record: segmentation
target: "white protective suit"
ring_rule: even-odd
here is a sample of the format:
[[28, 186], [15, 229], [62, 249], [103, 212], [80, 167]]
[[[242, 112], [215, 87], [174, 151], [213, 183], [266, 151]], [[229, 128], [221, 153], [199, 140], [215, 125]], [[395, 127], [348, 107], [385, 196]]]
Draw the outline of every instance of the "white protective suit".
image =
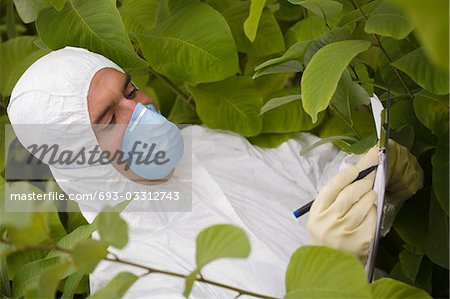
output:
[[[319, 139], [310, 134], [300, 134], [275, 149], [261, 149], [250, 144], [245, 138], [233, 133], [209, 129], [202, 126], [190, 126], [182, 130], [185, 140], [192, 140], [192, 146], [185, 147], [185, 154], [170, 180], [158, 187], [169, 191], [173, 188], [192, 188], [192, 212], [129, 212], [137, 203], [132, 201], [122, 215], [129, 225], [129, 243], [123, 250], [109, 249], [121, 258], [165, 270], [188, 274], [195, 268], [195, 240], [198, 233], [211, 225], [227, 223], [237, 225], [246, 231], [251, 243], [251, 253], [248, 259], [223, 259], [215, 261], [203, 268], [202, 275], [207, 279], [247, 290], [281, 298], [285, 293], [284, 275], [291, 255], [299, 246], [308, 244], [310, 240], [306, 227], [307, 216], [298, 221], [293, 216], [292, 211], [314, 199], [320, 189], [338, 170], [346, 156], [331, 145], [323, 145], [300, 157], [300, 151]], [[36, 62], [23, 74], [13, 91], [8, 109], [8, 114], [12, 124], [36, 124], [55, 125], [63, 123], [69, 125], [90, 124], [87, 103], [87, 93], [90, 81], [96, 72], [105, 67], [121, 68], [102, 56], [82, 49], [68, 47], [48, 54]], [[126, 180], [112, 165], [97, 165], [78, 168], [50, 166], [51, 170], [60, 187], [67, 193], [81, 193], [97, 191], [125, 191], [148, 190], [152, 188]], [[126, 294], [126, 298], [181, 298], [185, 280], [160, 274], [151, 274], [138, 279]], [[126, 271], [142, 274], [142, 269], [109, 262], [101, 262], [90, 278], [92, 293], [101, 288], [119, 272]], [[233, 298], [237, 293], [210, 285], [195, 283], [191, 298]], [[70, 132], [55, 135], [35, 132], [31, 136], [16, 126], [15, 131], [20, 142], [25, 146], [41, 140], [51, 143], [53, 138], [70, 137]], [[80, 204], [84, 216], [91, 222], [102, 207], [94, 202]], [[75, 144], [92, 145], [96, 143], [95, 134], [87, 132], [84, 142], [79, 134]], [[66, 142], [73, 142], [73, 138], [69, 138]]]

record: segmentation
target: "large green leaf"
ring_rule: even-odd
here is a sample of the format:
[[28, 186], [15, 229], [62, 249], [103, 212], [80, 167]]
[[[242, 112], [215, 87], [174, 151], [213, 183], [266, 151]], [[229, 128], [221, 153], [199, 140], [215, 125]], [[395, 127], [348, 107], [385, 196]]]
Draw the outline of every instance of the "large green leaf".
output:
[[[40, 12], [36, 21], [36, 27], [40, 37], [47, 46], [52, 49], [58, 49], [68, 45], [82, 47], [104, 55], [125, 68], [131, 68], [144, 67], [146, 64], [135, 52], [127, 36], [125, 29], [114, 1], [108, 0], [87, 1], [79, 0], [67, 0], [63, 9], [59, 12], [51, 8], [44, 9]], [[68, 28], [70, 28], [70, 34], [68, 34]]]
[[68, 276], [64, 284], [63, 295], [62, 293], [61, 299], [73, 299], [78, 287], [84, 276], [84, 274], [80, 272], [76, 272]]
[[304, 246], [296, 250], [292, 256], [287, 269], [285, 282], [287, 295], [295, 291], [297, 298], [370, 298], [370, 294], [363, 266], [357, 258], [347, 253], [329, 248], [316, 246]]
[[216, 11], [204, 3], [196, 3], [184, 6], [162, 23], [153, 28], [147, 35], [138, 35], [138, 39], [145, 57], [154, 69], [170, 78], [194, 84], [221, 80], [238, 72], [238, 59], [235, 45], [229, 28], [223, 17]]
[[422, 90], [415, 96], [413, 104], [415, 114], [422, 124], [423, 124], [433, 132], [437, 136], [448, 133], [449, 125], [448, 121], [449, 119], [449, 101], [448, 96], [438, 96], [426, 91]]
[[54, 298], [59, 284], [62, 278], [66, 277], [70, 266], [70, 261], [64, 261], [64, 262], [57, 264], [46, 269], [40, 276], [36, 288], [29, 291], [27, 291], [27, 297], [48, 298]]
[[299, 0], [287, 0], [291, 3], [300, 5], [304, 7], [316, 15], [325, 19], [335, 16], [341, 12], [343, 6], [340, 2], [331, 0], [307, 0], [303, 1]]
[[196, 87], [190, 87], [195, 100], [197, 113], [203, 122], [209, 127], [228, 130], [236, 132], [244, 136], [252, 136], [256, 135], [261, 131], [262, 125], [262, 117], [258, 116], [262, 105], [262, 98], [257, 92], [253, 81], [250, 77], [242, 76], [232, 77], [222, 81], [208, 84], [201, 84]]
[[412, 252], [407, 249], [404, 249], [399, 255], [399, 260], [402, 270], [406, 277], [412, 281], [415, 281], [417, 275], [419, 271], [422, 260], [424, 256], [424, 254], [416, 254]]
[[266, 56], [282, 52], [285, 48], [282, 32], [275, 18], [269, 9], [264, 9], [261, 14], [258, 25], [257, 34], [253, 42], [249, 40], [244, 31], [243, 24], [249, 15], [250, 5], [249, 1], [229, 0], [211, 0], [208, 3], [222, 14], [226, 20], [231, 31], [238, 51], [246, 53], [253, 56]]
[[385, 299], [383, 298], [396, 299], [411, 298], [424, 299], [433, 298], [422, 290], [399, 281], [393, 279], [387, 278], [382, 278], [370, 284], [370, 290], [372, 294], [371, 298], [376, 299]]
[[298, 94], [292, 94], [294, 95], [289, 95], [285, 96], [277, 97], [272, 98], [265, 103], [261, 110], [260, 114], [263, 114], [275, 108], [289, 103], [296, 100], [300, 100], [302, 95]]
[[99, 262], [106, 256], [108, 252], [106, 248], [108, 246], [106, 243], [91, 239], [88, 239], [81, 241], [76, 245], [75, 245], [72, 251], [72, 257], [76, 267], [80, 272], [85, 273], [91, 273], [96, 267]]
[[[359, 21], [364, 20], [363, 14], [360, 9], [357, 8], [341, 17], [339, 21], [339, 25], [342, 27], [347, 26], [354, 23]], [[379, 6], [382, 1], [383, 0], [376, 0], [368, 3], [362, 6], [361, 8], [364, 13], [369, 15]]]
[[384, 1], [371, 13], [365, 25], [365, 31], [368, 33], [379, 34], [379, 35], [391, 37], [397, 39], [403, 39], [414, 29], [414, 25], [411, 23], [409, 19], [399, 7], [390, 1]]
[[197, 266], [195, 270], [186, 277], [183, 295], [188, 298], [194, 283], [197, 276], [205, 265], [217, 259], [224, 258], [246, 258], [250, 253], [250, 244], [247, 236], [245, 232], [236, 226], [227, 224], [221, 224], [208, 227], [199, 233], [196, 240], [196, 262]]
[[115, 298], [121, 298], [131, 286], [139, 277], [129, 272], [122, 272], [118, 274], [101, 289], [96, 292], [87, 298], [92, 299]]
[[[67, 260], [60, 257], [51, 257], [37, 260], [29, 263], [22, 267], [15, 276], [13, 282], [13, 290], [14, 296], [19, 297], [25, 295], [28, 290], [36, 289], [40, 282], [41, 275], [45, 273], [47, 270], [52, 268], [63, 263]], [[60, 278], [64, 278], [72, 270], [68, 269], [65, 269], [63, 274], [60, 275]]]
[[106, 208], [97, 216], [98, 222], [98, 228], [101, 240], [115, 247], [120, 249], [126, 246], [128, 242], [128, 227], [126, 222], [121, 218], [119, 214], [111, 209]]
[[159, 7], [163, 2], [156, 0], [124, 0], [120, 6], [119, 11], [126, 29], [128, 33], [143, 34], [149, 32], [154, 26], [156, 24], [158, 11]]
[[310, 41], [315, 39], [321, 35], [329, 32], [329, 28], [326, 26], [326, 22], [322, 18], [312, 15], [307, 18], [300, 21], [293, 26], [289, 28], [286, 34], [286, 42], [288, 47], [292, 46], [295, 42], [300, 41]]
[[419, 48], [402, 57], [393, 63], [393, 66], [409, 75], [416, 83], [425, 89], [435, 94], [440, 95], [448, 94], [449, 90], [449, 75], [448, 71], [443, 71], [435, 67], [430, 63], [425, 54], [423, 48]]
[[292, 45], [282, 56], [268, 60], [263, 63], [259, 65], [255, 68], [255, 73], [253, 76], [254, 79], [264, 74], [268, 74], [264, 71], [271, 67], [279, 65], [293, 60], [301, 62], [303, 57], [306, 50], [309, 45], [309, 41], [299, 41]]
[[306, 68], [301, 81], [303, 105], [305, 110], [312, 118], [313, 122], [317, 122], [317, 116], [319, 112], [325, 110], [328, 106], [338, 84], [340, 78], [345, 69], [353, 58], [358, 54], [368, 49], [370, 45], [369, 41], [357, 40], [348, 40], [333, 43], [325, 46], [317, 51]]
[[432, 194], [430, 202], [429, 217], [429, 221], [426, 245], [425, 246], [425, 251], [428, 257], [435, 263], [444, 268], [449, 269], [449, 223], [448, 212], [446, 215], [437, 201], [433, 193]]
[[449, 216], [449, 149], [449, 140], [448, 131], [439, 138], [437, 145], [435, 153], [432, 159], [433, 172], [432, 173], [433, 189], [437, 199], [445, 213]]
[[252, 42], [255, 40], [259, 23], [260, 18], [263, 11], [266, 0], [251, 0], [250, 8], [250, 12], [248, 17], [243, 24], [244, 32], [250, 41]]
[[348, 70], [345, 70], [342, 75], [339, 81], [338, 85], [334, 94], [331, 101], [335, 108], [343, 115], [347, 117], [351, 120], [352, 113], [358, 106], [363, 105], [369, 105], [369, 96], [365, 90], [357, 83], [353, 82]]
[[337, 28], [323, 34], [313, 40], [310, 45], [307, 49], [304, 55], [304, 65], [308, 64], [317, 51], [326, 45], [339, 41], [350, 39], [351, 37], [350, 31], [346, 28]]
[[438, 67], [444, 70], [449, 70], [449, 64], [449, 0], [435, 0], [431, 2], [419, 0], [396, 0], [395, 2], [401, 6], [412, 22], [415, 26], [415, 32], [431, 61]]
[[235, 226], [226, 224], [222, 224], [220, 225], [215, 225], [202, 230], [198, 235], [196, 241], [196, 263], [198, 268], [202, 267], [214, 260], [221, 258], [246, 258], [250, 253], [250, 243], [246, 234], [243, 230]]
[[14, 0], [14, 3], [18, 14], [24, 23], [30, 23], [35, 21], [38, 15], [39, 11], [49, 6], [49, 4], [44, 0]]
[[[266, 102], [266, 105], [270, 104], [273, 108], [267, 111], [263, 115], [263, 124], [262, 133], [290, 133], [304, 131], [308, 131], [318, 126], [323, 120], [325, 115], [324, 113], [320, 113], [318, 122], [313, 123], [311, 117], [304, 111], [298, 90], [293, 88], [280, 91], [275, 93], [269, 97], [273, 99]], [[274, 102], [286, 101], [285, 102], [284, 104], [273, 107], [273, 101]], [[272, 104], [268, 103], [272, 100]]]
[[10, 95], [14, 86], [20, 77], [30, 65], [40, 57], [49, 52], [47, 51], [39, 49], [34, 43], [36, 41], [36, 37], [30, 36], [21, 36], [8, 40], [7, 42], [0, 44], [0, 78], [1, 76], [0, 85], [0, 93], [6, 97]]

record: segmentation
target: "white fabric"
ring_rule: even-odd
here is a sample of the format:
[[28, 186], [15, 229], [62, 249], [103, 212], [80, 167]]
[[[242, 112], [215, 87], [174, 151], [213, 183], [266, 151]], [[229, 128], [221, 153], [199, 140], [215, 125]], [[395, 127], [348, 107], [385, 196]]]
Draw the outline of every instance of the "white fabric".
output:
[[[345, 154], [338, 152], [332, 145], [323, 145], [302, 156], [298, 155], [302, 148], [315, 142], [318, 138], [308, 134], [299, 134], [298, 138], [286, 142], [276, 149], [263, 149], [253, 146], [244, 138], [232, 133], [213, 130], [200, 126], [193, 126], [182, 131], [186, 139], [192, 133], [193, 147], [193, 173], [192, 177], [193, 201], [192, 212], [169, 213], [165, 212], [141, 213], [121, 213], [129, 224], [129, 243], [124, 250], [110, 249], [123, 259], [134, 261], [161, 269], [187, 274], [195, 268], [195, 238], [202, 229], [215, 224], [228, 223], [237, 225], [246, 231], [251, 241], [252, 250], [249, 259], [224, 259], [213, 262], [205, 267], [202, 274], [205, 278], [255, 292], [281, 297], [285, 294], [284, 283], [285, 271], [291, 255], [297, 248], [310, 243], [306, 226], [307, 216], [299, 221], [295, 219], [292, 212], [315, 197], [322, 185], [337, 172]], [[125, 298], [183, 298], [184, 280], [157, 274], [150, 274], [139, 279], [127, 292]], [[91, 276], [91, 291], [95, 292], [120, 272], [129, 271], [142, 275], [144, 270], [103, 261]], [[237, 294], [228, 290], [196, 282], [191, 298], [231, 298]], [[96, 213], [83, 213], [91, 223]], [[177, 175], [171, 181], [176, 185]]]

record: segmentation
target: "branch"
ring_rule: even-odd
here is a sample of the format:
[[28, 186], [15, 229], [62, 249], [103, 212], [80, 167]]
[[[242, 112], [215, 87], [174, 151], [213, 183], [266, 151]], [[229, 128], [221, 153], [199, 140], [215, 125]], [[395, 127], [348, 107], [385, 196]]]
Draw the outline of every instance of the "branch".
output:
[[[414, 95], [406, 83], [402, 75], [396, 68], [392, 66], [393, 60], [386, 50], [383, 46], [381, 42], [380, 38], [377, 34], [373, 34], [374, 37], [377, 43], [377, 45], [381, 50], [385, 56], [393, 70], [394, 71], [401, 82], [405, 90], [410, 98], [413, 99]], [[368, 19], [361, 6], [359, 5], [358, 0], [353, 0], [353, 2], [361, 13], [366, 23], [367, 19]]]
[[[175, 272], [162, 270], [140, 264], [134, 262], [121, 259], [114, 253], [108, 252], [114, 258], [106, 257], [102, 259], [108, 261], [109, 261], [132, 266], [143, 269], [148, 271], [139, 277], [145, 276], [152, 273], [158, 273], [186, 279], [188, 275], [182, 274]], [[248, 295], [260, 298], [273, 299], [278, 299], [278, 298], [249, 291], [227, 285], [206, 279], [205, 280], [202, 276], [194, 280], [208, 284], [213, 285], [234, 291], [239, 293], [238, 296], [243, 295]], [[52, 245], [42, 245], [38, 245], [18, 247], [15, 247], [16, 251], [31, 250], [52, 250], [61, 251], [70, 254], [74, 254], [71, 250], [60, 247], [56, 244]], [[0, 237], [0, 242], [10, 245], [15, 245], [10, 241]]]
[[169, 79], [163, 75], [156, 72], [153, 68], [149, 67], [150, 72], [153, 74], [162, 82], [167, 86], [176, 94], [189, 106], [194, 110], [195, 110], [195, 105], [191, 97], [184, 92], [175, 84]]

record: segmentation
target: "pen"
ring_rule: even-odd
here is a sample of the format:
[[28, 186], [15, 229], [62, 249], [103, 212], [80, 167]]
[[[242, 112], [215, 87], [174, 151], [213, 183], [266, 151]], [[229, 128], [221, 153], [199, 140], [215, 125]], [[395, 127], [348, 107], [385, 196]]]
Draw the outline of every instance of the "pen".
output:
[[[314, 201], [315, 200], [313, 200], [308, 203], [295, 211], [293, 213], [296, 218], [298, 218], [303, 215], [310, 211], [310, 209]], [[361, 171], [356, 178], [352, 183], [359, 180], [364, 178], [376, 169], [378, 165], [374, 165], [370, 167]]]

